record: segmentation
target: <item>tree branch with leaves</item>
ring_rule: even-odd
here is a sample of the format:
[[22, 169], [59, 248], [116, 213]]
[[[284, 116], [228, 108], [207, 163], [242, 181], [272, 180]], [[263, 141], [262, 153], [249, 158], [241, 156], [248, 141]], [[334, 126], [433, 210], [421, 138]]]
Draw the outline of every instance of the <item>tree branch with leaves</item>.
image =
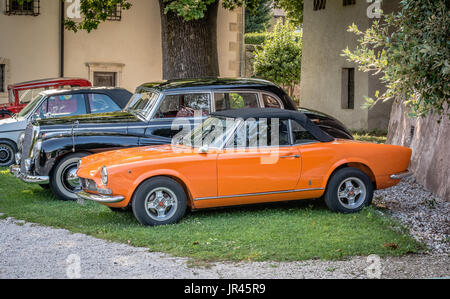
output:
[[383, 20], [374, 22], [372, 26], [363, 32], [354, 24], [348, 29], [359, 37], [359, 45], [355, 50], [345, 49], [343, 55], [350, 61], [359, 64], [361, 71], [382, 74], [381, 81], [386, 85], [387, 89], [384, 93], [377, 92], [374, 99], [367, 98], [366, 107], [371, 107], [380, 101], [387, 101], [393, 99], [399, 100], [411, 108], [411, 116], [425, 116], [431, 113], [450, 116], [449, 110], [450, 106], [450, 64], [449, 60], [450, 54], [450, 17], [448, 1], [442, 0], [427, 1], [419, 0], [402, 0], [400, 12], [383, 15]]

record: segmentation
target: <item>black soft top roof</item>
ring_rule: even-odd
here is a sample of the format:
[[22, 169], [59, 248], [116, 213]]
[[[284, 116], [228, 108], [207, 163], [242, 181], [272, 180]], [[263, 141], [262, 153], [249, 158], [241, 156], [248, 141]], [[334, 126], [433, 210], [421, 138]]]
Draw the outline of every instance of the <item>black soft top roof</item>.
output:
[[281, 109], [269, 108], [246, 108], [244, 109], [230, 110], [218, 112], [213, 113], [212, 116], [215, 116], [229, 118], [239, 118], [244, 120], [253, 119], [251, 118], [258, 119], [264, 118], [269, 119], [277, 118], [280, 119], [291, 119], [297, 121], [301, 125], [314, 136], [318, 140], [322, 142], [329, 142], [334, 141], [334, 138], [322, 130], [316, 125], [303, 113], [299, 111], [285, 110]]

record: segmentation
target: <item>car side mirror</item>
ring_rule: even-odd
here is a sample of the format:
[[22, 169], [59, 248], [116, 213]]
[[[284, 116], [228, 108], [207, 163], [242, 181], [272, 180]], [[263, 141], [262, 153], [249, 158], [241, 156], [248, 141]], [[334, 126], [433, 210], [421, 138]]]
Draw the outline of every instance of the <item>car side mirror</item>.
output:
[[209, 151], [209, 146], [207, 145], [203, 145], [205, 146], [200, 147], [199, 152], [201, 154], [207, 154]]

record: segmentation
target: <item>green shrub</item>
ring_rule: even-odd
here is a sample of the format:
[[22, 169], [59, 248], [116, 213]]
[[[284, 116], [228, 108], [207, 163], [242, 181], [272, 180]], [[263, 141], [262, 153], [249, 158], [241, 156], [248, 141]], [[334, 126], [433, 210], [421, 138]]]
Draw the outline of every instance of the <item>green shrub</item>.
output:
[[[270, 32], [264, 32], [260, 33], [246, 33], [245, 36], [245, 44], [254, 45], [262, 45], [265, 41], [266, 37], [270, 35]], [[294, 32], [293, 35], [295, 36], [296, 40], [297, 41], [301, 41], [302, 37], [302, 33], [298, 32]]]
[[245, 34], [245, 44], [256, 45], [262, 45], [264, 42], [268, 34], [267, 32], [262, 32], [264, 33], [249, 33]]
[[295, 87], [300, 81], [302, 52], [302, 43], [301, 34], [295, 33], [295, 26], [289, 23], [283, 25], [280, 21], [275, 27], [273, 32], [269, 33], [265, 41], [260, 49], [256, 49], [255, 56], [254, 70], [256, 76], [273, 82], [284, 87], [292, 98]]

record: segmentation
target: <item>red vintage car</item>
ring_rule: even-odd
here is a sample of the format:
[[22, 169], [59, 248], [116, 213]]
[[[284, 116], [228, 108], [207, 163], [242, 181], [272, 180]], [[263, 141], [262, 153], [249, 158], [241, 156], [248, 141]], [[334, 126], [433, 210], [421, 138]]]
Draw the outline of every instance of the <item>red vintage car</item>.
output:
[[85, 79], [79, 78], [55, 78], [53, 79], [44, 79], [26, 82], [10, 85], [8, 87], [8, 103], [0, 107], [0, 119], [8, 118], [12, 115], [19, 113], [37, 94], [45, 90], [52, 89], [56, 89], [64, 87], [88, 87], [92, 86], [91, 82]]

